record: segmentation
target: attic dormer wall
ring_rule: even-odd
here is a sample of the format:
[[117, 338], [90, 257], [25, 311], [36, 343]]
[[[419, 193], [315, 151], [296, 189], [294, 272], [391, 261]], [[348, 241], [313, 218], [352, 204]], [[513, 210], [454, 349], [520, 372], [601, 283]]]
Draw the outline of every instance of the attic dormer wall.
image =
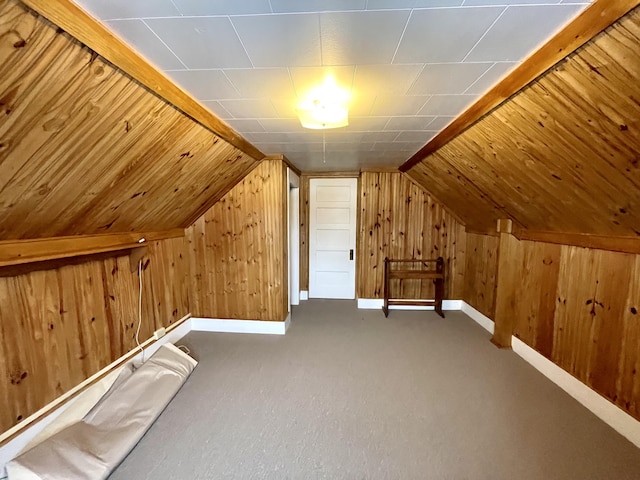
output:
[[282, 160], [263, 160], [258, 167], [249, 174], [186, 231], [191, 269], [190, 288], [192, 312], [195, 317], [248, 320], [285, 321], [288, 314], [288, 273], [287, 198], [288, 194], [287, 167]]
[[[360, 176], [359, 189], [359, 211], [357, 273], [357, 298], [372, 299], [383, 299], [384, 271], [384, 257], [399, 259], [433, 259], [442, 256], [445, 261], [445, 299], [461, 300], [465, 258], [465, 237], [464, 228], [446, 209], [423, 189], [399, 172], [385, 172], [363, 171]], [[427, 299], [435, 298], [433, 281], [407, 280], [395, 280], [390, 285], [392, 298]]]

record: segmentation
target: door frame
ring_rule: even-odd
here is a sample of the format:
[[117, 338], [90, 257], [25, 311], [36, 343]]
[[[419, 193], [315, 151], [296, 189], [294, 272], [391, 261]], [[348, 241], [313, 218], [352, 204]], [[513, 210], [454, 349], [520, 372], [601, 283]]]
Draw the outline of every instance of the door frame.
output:
[[361, 179], [360, 172], [326, 172], [328, 173], [310, 174], [303, 174], [304, 177], [302, 181], [303, 189], [301, 193], [305, 217], [304, 221], [304, 232], [301, 232], [301, 244], [306, 240], [305, 257], [301, 257], [301, 272], [303, 268], [307, 275], [306, 282], [308, 298], [312, 298], [310, 292], [311, 262], [311, 243], [310, 239], [311, 223], [311, 181], [320, 179], [324, 180], [335, 179], [352, 179], [356, 180], [355, 223], [354, 256], [354, 300], [358, 299], [358, 283], [359, 279], [358, 256], [360, 237], [360, 205]]

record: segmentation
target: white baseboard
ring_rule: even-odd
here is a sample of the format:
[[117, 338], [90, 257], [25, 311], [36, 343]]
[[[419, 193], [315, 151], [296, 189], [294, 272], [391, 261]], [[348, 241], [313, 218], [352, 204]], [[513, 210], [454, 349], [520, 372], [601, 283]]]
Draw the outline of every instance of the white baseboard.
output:
[[512, 337], [512, 349], [517, 354], [579, 402], [602, 420], [635, 445], [640, 448], [640, 422], [564, 370], [516, 337]]
[[301, 301], [305, 301], [309, 299], [308, 293], [310, 293], [306, 290], [301, 290], [300, 293], [300, 299]]
[[495, 326], [493, 321], [470, 305], [463, 301], [461, 311], [475, 321], [493, 335]]
[[225, 319], [203, 318], [191, 318], [192, 331], [232, 333], [273, 334], [280, 335], [284, 335], [289, 327], [291, 315], [289, 314], [285, 321], [269, 321], [247, 320]]
[[[126, 364], [132, 362], [136, 365], [142, 362], [143, 352], [129, 352], [124, 355], [19, 423], [15, 426], [0, 435], [0, 442], [23, 430], [8, 442], [0, 447], [0, 479], [5, 478], [6, 472], [5, 465], [23, 451], [27, 446], [31, 447], [35, 445], [29, 445], [35, 440], [38, 444], [43, 438], [37, 438], [46, 428], [53, 431], [46, 431], [43, 435], [49, 436], [65, 425], [69, 425], [82, 419], [112, 385]], [[149, 339], [142, 344], [145, 359], [147, 359], [164, 344], [177, 342], [192, 330], [190, 314], [175, 323], [179, 326], [173, 328], [163, 337], [158, 340]]]
[[[382, 309], [384, 303], [384, 299], [366, 299], [358, 298], [358, 309]], [[410, 306], [399, 305], [389, 307], [390, 310], [434, 310], [435, 307], [431, 306], [410, 305]], [[463, 301], [459, 300], [443, 300], [443, 310], [453, 311], [454, 310], [461, 310]]]

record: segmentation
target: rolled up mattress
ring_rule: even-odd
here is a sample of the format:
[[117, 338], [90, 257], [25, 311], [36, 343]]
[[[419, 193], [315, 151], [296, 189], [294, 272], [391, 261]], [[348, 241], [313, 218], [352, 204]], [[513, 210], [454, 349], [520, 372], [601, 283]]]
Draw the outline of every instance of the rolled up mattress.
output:
[[165, 344], [147, 361], [123, 381], [115, 385], [81, 421], [66, 428], [11, 461], [7, 466], [8, 480], [47, 480], [62, 479], [71, 480], [92, 479], [105, 479], [136, 445], [182, 386], [197, 364], [195, 360], [173, 345]]

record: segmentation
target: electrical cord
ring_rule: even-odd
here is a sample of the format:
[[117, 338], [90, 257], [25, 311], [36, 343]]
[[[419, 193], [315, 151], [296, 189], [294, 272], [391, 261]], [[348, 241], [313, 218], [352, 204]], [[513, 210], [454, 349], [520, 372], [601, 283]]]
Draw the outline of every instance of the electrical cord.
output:
[[138, 268], [139, 280], [139, 288], [138, 311], [138, 323], [135, 338], [136, 343], [141, 352], [142, 356], [142, 363], [144, 363], [144, 350], [141, 345], [139, 341], [139, 335], [141, 326], [142, 316], [142, 290], [143, 286], [142, 271], [142, 259], [140, 259]]

